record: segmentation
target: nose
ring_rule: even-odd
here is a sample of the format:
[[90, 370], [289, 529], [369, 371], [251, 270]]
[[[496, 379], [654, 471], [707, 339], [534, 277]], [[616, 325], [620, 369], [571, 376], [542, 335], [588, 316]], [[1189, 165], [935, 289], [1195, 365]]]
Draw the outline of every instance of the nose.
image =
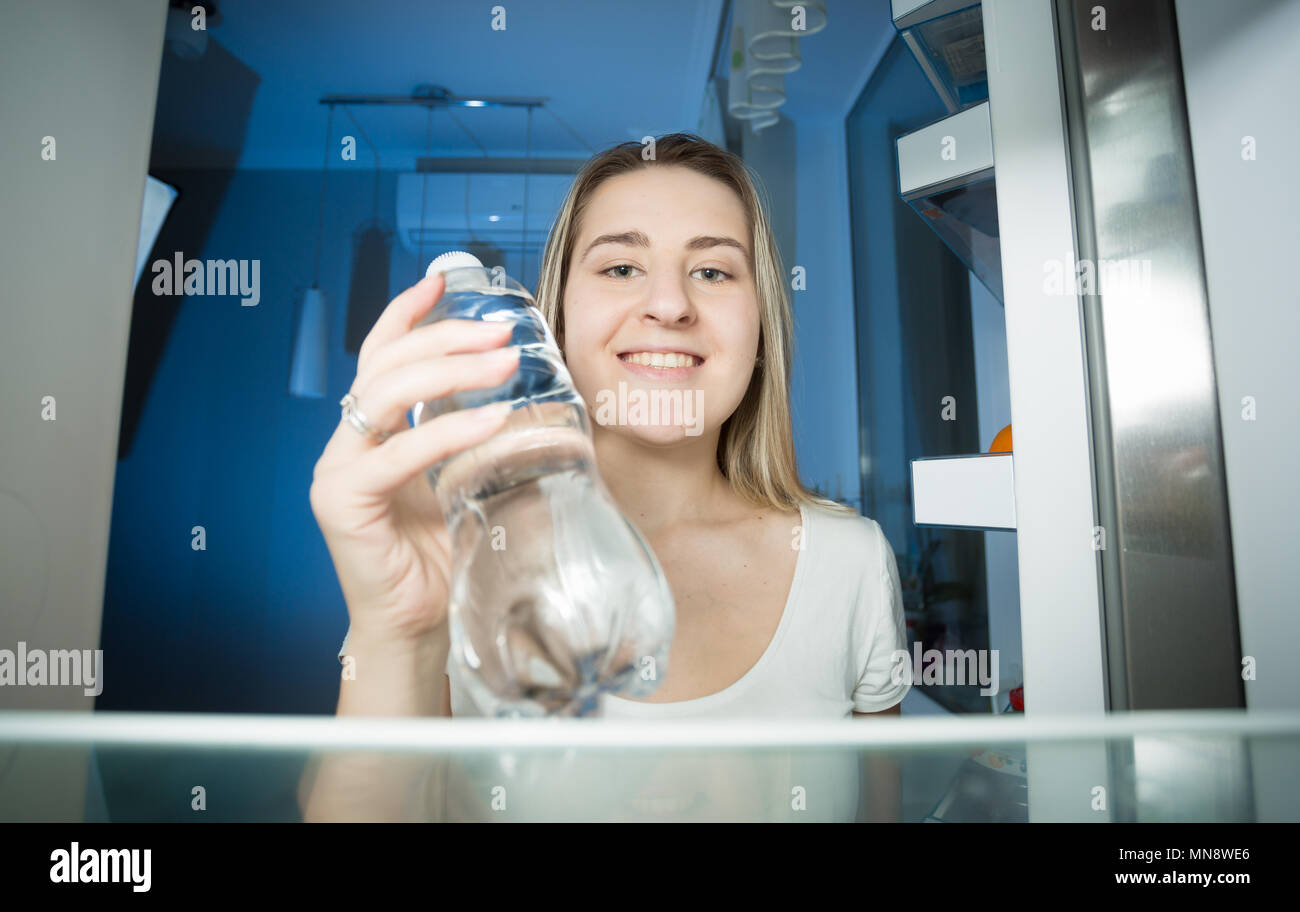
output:
[[649, 284], [648, 297], [644, 305], [642, 318], [667, 326], [679, 328], [689, 326], [695, 322], [696, 312], [683, 279], [679, 276], [669, 272], [663, 272], [653, 278]]

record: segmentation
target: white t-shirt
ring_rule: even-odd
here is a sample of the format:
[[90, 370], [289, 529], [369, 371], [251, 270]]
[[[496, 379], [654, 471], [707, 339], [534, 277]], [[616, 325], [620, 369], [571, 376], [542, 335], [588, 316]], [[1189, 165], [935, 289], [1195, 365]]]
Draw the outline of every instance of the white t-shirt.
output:
[[[689, 700], [655, 704], [603, 695], [600, 706], [604, 718], [661, 719], [756, 717], [841, 720], [854, 712], [877, 712], [899, 704], [911, 686], [906, 680], [893, 683], [894, 650], [907, 650], [901, 588], [894, 554], [879, 524], [863, 516], [807, 505], [801, 507], [803, 542], [784, 612], [768, 648], [744, 676], [720, 692]], [[559, 767], [531, 771], [527, 778], [539, 784], [535, 792], [516, 789], [512, 819], [610, 819], [611, 801], [629, 810], [618, 819], [650, 819], [666, 815], [674, 819], [853, 820], [858, 798], [858, 760], [851, 751], [724, 751], [643, 758], [629, 753], [620, 772], [617, 794], [609, 794], [595, 768], [586, 771], [569, 756]], [[449, 656], [447, 668], [453, 717], [481, 716]], [[555, 759], [537, 758], [535, 764], [555, 764]], [[467, 780], [479, 778], [466, 769]], [[626, 795], [634, 779], [635, 793]]]

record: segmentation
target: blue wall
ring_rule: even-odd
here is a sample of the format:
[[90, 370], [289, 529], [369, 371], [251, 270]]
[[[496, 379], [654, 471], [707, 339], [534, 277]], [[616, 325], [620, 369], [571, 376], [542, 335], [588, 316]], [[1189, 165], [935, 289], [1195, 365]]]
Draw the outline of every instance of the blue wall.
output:
[[862, 509], [861, 486], [852, 251], [844, 122], [840, 120], [802, 121], [797, 125], [797, 252], [793, 262], [806, 268], [807, 289], [792, 292], [795, 323], [795, 363], [792, 380], [792, 405], [801, 479], [840, 501]]
[[[183, 250], [186, 258], [261, 260], [261, 302], [244, 308], [236, 297], [187, 297], [179, 300], [179, 313], [152, 383], [130, 455], [118, 464], [109, 547], [102, 638], [107, 672], [99, 709], [316, 713], [332, 712], [337, 695], [337, 649], [346, 628], [346, 611], [331, 562], [307, 500], [313, 465], [339, 418], [338, 402], [355, 375], [356, 359], [343, 348], [353, 228], [372, 214], [374, 171], [330, 175], [320, 282], [333, 311], [327, 397], [316, 401], [289, 397], [287, 387], [297, 295], [311, 283], [320, 185], [319, 171], [237, 171], [203, 250]], [[418, 276], [414, 258], [395, 244], [390, 298]], [[391, 224], [396, 185], [392, 174], [382, 175], [379, 213]], [[215, 172], [189, 172], [172, 177], [191, 193], [219, 177]], [[198, 524], [206, 529], [206, 551], [192, 550], [190, 529]]]

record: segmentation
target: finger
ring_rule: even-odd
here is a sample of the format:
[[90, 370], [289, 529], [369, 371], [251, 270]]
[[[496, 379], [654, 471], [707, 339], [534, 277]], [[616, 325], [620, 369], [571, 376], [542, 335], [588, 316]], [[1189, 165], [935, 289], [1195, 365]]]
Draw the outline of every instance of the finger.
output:
[[[341, 419], [328, 440], [315, 466], [314, 477], [317, 477], [337, 466], [350, 462], [363, 452], [378, 446], [381, 441], [366, 436], [345, 419]], [[360, 410], [369, 424], [370, 420], [365, 414], [364, 410]]]
[[356, 473], [351, 478], [352, 489], [361, 496], [385, 497], [431, 466], [488, 439], [504, 424], [511, 410], [511, 403], [494, 403], [480, 408], [461, 410], [447, 414], [396, 435], [380, 446], [362, 455], [349, 470]]
[[[371, 428], [395, 434], [404, 433], [408, 427], [405, 415], [416, 403], [438, 398], [453, 392], [495, 386], [505, 381], [518, 368], [519, 348], [447, 356], [399, 368], [400, 375], [395, 379], [390, 378], [376, 389], [379, 378], [357, 396], [357, 407]], [[316, 475], [354, 460], [363, 453], [376, 448], [381, 442], [362, 434], [345, 420], [340, 420], [315, 467]]]
[[379, 442], [369, 440], [361, 435], [358, 431], [346, 422], [341, 420], [327, 442], [314, 468], [313, 479], [342, 465], [352, 462], [358, 455], [377, 446]]
[[433, 308], [445, 288], [445, 277], [441, 272], [431, 277], [427, 276], [395, 297], [386, 307], [362, 343], [358, 356], [359, 366], [377, 349], [407, 332]]
[[363, 370], [360, 366], [352, 387], [354, 391], [364, 389], [375, 376], [416, 361], [450, 354], [481, 351], [502, 346], [510, 337], [513, 329], [510, 323], [455, 319], [451, 319], [415, 328], [371, 352]]
[[457, 392], [494, 387], [503, 383], [518, 369], [520, 354], [519, 347], [507, 347], [484, 352], [449, 355], [433, 359], [417, 361], [376, 376], [367, 386], [356, 394], [358, 405], [370, 426], [378, 430], [394, 433], [408, 429], [406, 414], [418, 403], [438, 399]]

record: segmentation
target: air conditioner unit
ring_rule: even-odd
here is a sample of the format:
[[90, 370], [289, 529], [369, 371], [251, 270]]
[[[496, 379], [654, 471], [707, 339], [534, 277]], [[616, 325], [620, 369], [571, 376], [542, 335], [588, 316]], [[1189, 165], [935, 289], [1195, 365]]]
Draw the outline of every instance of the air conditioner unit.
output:
[[571, 174], [527, 174], [527, 200], [525, 213], [525, 173], [507, 173], [419, 172], [398, 174], [396, 216], [400, 243], [411, 252], [455, 249], [470, 244], [487, 244], [507, 252], [536, 251], [542, 247], [574, 178]]

